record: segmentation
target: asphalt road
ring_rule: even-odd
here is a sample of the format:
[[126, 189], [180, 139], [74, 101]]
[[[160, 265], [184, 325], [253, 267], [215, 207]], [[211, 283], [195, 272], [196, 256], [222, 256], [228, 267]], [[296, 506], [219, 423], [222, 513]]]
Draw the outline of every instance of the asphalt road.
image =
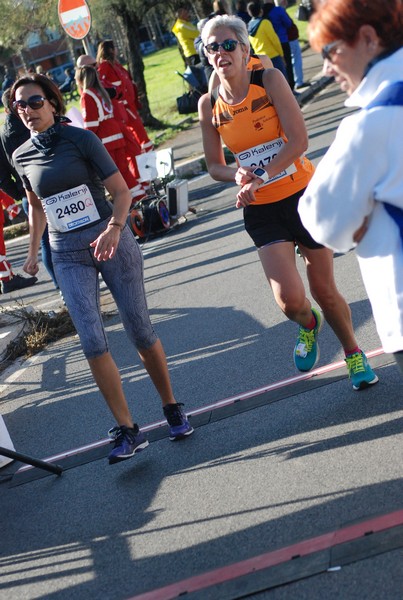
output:
[[[342, 364], [343, 352], [327, 324], [320, 333], [322, 371], [306, 381], [299, 380], [291, 358], [297, 327], [286, 320], [273, 301], [254, 249], [243, 229], [241, 212], [234, 208], [234, 186], [213, 183], [205, 174], [190, 183], [190, 206], [195, 210], [181, 226], [143, 244], [146, 285], [152, 319], [165, 347], [177, 399], [184, 402], [197, 429], [184, 443], [170, 444], [161, 425], [162, 412], [154, 390], [127, 340], [115, 313], [107, 321], [108, 334], [132, 410], [141, 426], [150, 426], [151, 445], [135, 459], [111, 467], [107, 464], [104, 440], [112, 420], [93, 383], [75, 336], [58, 341], [36, 356], [6, 372], [0, 390], [0, 408], [16, 449], [39, 458], [62, 454], [58, 460], [67, 467], [61, 478], [31, 469], [31, 480], [15, 472], [18, 465], [1, 469], [0, 474], [14, 473], [13, 480], [0, 485], [1, 546], [0, 567], [0, 597], [16, 600], [39, 598], [85, 600], [95, 598], [125, 599], [189, 579], [186, 589], [191, 589], [200, 574], [227, 567], [227, 580], [206, 576], [211, 585], [185, 597], [223, 600], [243, 597], [275, 599], [399, 599], [403, 597], [402, 543], [402, 431], [401, 378], [391, 358], [377, 351], [380, 345], [354, 253], [335, 256], [335, 271], [340, 290], [349, 301], [360, 346], [369, 351], [381, 382], [366, 392], [353, 392]], [[308, 156], [320, 161], [345, 111], [336, 86], [329, 86], [303, 109], [311, 138]], [[40, 281], [24, 298], [51, 311], [59, 301], [42, 271]], [[335, 545], [330, 534], [320, 552], [311, 540], [365, 522], [372, 523], [359, 536]], [[296, 553], [276, 567], [260, 570], [258, 558], [291, 546]], [[27, 241], [21, 239], [8, 246], [13, 264], [22, 265]], [[99, 447], [72, 453], [66, 462], [63, 453], [98, 441]], [[178, 597], [170, 592], [150, 592], [149, 599]], [[248, 559], [252, 564], [248, 577], [237, 577]], [[104, 309], [115, 310], [107, 294], [103, 291]], [[380, 525], [379, 515], [389, 515], [388, 526]], [[300, 542], [308, 541], [304, 559]], [[302, 259], [296, 258], [303, 275]]]

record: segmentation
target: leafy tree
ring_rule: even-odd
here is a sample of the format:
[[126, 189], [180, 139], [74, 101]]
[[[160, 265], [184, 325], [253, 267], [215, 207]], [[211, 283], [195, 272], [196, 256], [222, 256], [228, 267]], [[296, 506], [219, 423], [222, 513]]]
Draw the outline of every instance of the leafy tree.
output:
[[55, 10], [55, 0], [0, 0], [0, 12], [2, 19], [0, 34], [0, 46], [9, 52], [17, 52], [23, 48], [26, 37], [30, 32], [40, 32], [57, 23], [57, 10]]
[[[93, 6], [94, 20], [98, 24], [101, 31], [108, 31], [107, 24], [112, 16], [117, 17], [123, 33], [126, 57], [128, 62], [129, 69], [136, 83], [142, 108], [140, 112], [144, 123], [151, 127], [161, 127], [161, 123], [152, 116], [149, 105], [144, 74], [144, 65], [140, 48], [140, 31], [148, 12], [152, 9], [160, 9], [161, 17], [165, 22], [166, 29], [170, 31], [174, 21], [175, 10], [181, 0], [134, 0], [91, 0], [91, 9]], [[196, 18], [202, 18], [212, 11], [212, 0], [197, 0], [192, 3]]]

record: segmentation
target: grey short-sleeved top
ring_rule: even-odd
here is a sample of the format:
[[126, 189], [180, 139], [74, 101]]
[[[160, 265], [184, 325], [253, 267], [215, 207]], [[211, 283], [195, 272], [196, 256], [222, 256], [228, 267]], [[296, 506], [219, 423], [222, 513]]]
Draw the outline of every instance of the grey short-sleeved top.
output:
[[104, 187], [102, 182], [119, 170], [100, 140], [93, 132], [71, 126], [56, 123], [48, 140], [40, 134], [41, 144], [35, 144], [32, 138], [19, 147], [13, 154], [13, 160], [25, 187], [28, 191], [32, 191], [41, 199], [86, 184], [91, 193], [100, 216], [99, 221], [108, 217], [112, 211], [111, 204], [106, 200]]

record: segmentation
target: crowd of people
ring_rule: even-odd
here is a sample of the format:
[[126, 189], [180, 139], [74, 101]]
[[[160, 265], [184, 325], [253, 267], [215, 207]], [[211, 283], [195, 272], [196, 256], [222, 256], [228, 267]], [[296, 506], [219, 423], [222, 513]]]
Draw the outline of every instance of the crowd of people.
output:
[[[285, 76], [291, 88], [298, 95], [297, 90], [308, 85], [304, 80], [302, 58], [298, 27], [286, 11], [288, 0], [254, 0], [247, 3], [243, 0], [238, 0], [234, 14], [246, 23], [248, 31], [250, 47], [252, 53], [266, 56], [271, 59], [273, 66], [281, 71]], [[176, 14], [177, 18], [171, 30], [178, 40], [178, 47], [186, 66], [198, 66], [203, 68], [208, 83], [213, 70], [203, 51], [202, 32], [204, 25], [212, 18], [232, 13], [224, 0], [215, 0], [212, 6], [213, 10], [209, 15], [195, 22], [192, 18], [192, 6], [186, 2], [180, 5]]]
[[[403, 297], [401, 272], [403, 225], [401, 191], [402, 162], [398, 134], [391, 145], [390, 135], [399, 125], [403, 101], [402, 80], [402, 13], [400, 0], [392, 0], [387, 8], [381, 0], [357, 0], [353, 8], [347, 0], [323, 0], [312, 17], [310, 27], [311, 46], [322, 52], [326, 72], [333, 75], [350, 97], [346, 104], [363, 109], [341, 123], [336, 139], [316, 171], [305, 155], [308, 143], [307, 129], [295, 95], [290, 45], [284, 34], [289, 28], [282, 2], [267, 0], [262, 6], [255, 0], [246, 5], [238, 4], [238, 15], [229, 15], [221, 3], [196, 31], [188, 25], [190, 15], [180, 10], [175, 29], [179, 39], [181, 26], [194, 44], [182, 49], [188, 66], [201, 61], [193, 41], [200, 35], [203, 55], [211, 68], [210, 89], [199, 101], [199, 117], [207, 167], [214, 180], [237, 183], [236, 208], [242, 208], [245, 229], [255, 246], [268, 283], [280, 310], [297, 325], [297, 337], [292, 356], [298, 371], [309, 372], [319, 360], [319, 332], [326, 319], [344, 350], [347, 369], [354, 390], [362, 390], [379, 382], [355, 336], [349, 305], [337, 289], [333, 272], [333, 249], [345, 251], [355, 245], [384, 350], [395, 353], [397, 363], [403, 369]], [[143, 260], [140, 248], [125, 220], [133, 200], [143, 193], [134, 156], [153, 147], [140, 118], [137, 90], [127, 70], [120, 63], [112, 40], [101, 42], [96, 57], [83, 55], [77, 60], [75, 80], [79, 89], [84, 128], [69, 127], [60, 88], [44, 74], [25, 75], [16, 80], [4, 100], [8, 108], [9, 136], [2, 134], [1, 147], [8, 169], [0, 184], [5, 193], [0, 200], [12, 215], [17, 211], [15, 200], [24, 197], [28, 205], [30, 232], [29, 250], [24, 269], [33, 284], [36, 280], [40, 245], [68, 309], [96, 383], [117, 423], [109, 432], [115, 443], [108, 460], [112, 464], [131, 457], [149, 444], [133, 418], [122, 387], [119, 371], [111, 354], [100, 311], [98, 279], [101, 275], [115, 299], [124, 327], [159, 394], [173, 442], [194, 433], [181, 403], [175, 400], [163, 347], [150, 321], [144, 287]], [[14, 276], [0, 240], [0, 277], [4, 294]], [[312, 305], [296, 265], [296, 245], [304, 261], [310, 293], [319, 308]], [[272, 40], [272, 57], [259, 44], [259, 30]], [[375, 145], [385, 150], [369, 173], [368, 166]], [[236, 157], [236, 166], [226, 164], [222, 142]], [[259, 127], [255, 127], [255, 107], [259, 106]], [[258, 164], [245, 157], [259, 154]], [[16, 121], [26, 129], [17, 134]], [[285, 62], [276, 68], [277, 57]], [[113, 200], [106, 200], [105, 189]]]

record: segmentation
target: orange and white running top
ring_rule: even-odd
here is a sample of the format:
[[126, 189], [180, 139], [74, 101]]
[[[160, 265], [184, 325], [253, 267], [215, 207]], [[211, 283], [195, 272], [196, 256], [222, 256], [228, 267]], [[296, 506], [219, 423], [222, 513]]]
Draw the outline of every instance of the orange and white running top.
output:
[[[213, 116], [212, 122], [229, 150], [233, 153], [239, 166], [265, 167], [287, 141], [275, 108], [268, 98], [262, 80], [263, 70], [252, 70], [247, 97], [241, 102], [234, 105], [227, 104], [219, 94], [218, 87], [211, 92], [211, 100]], [[301, 157], [285, 170], [258, 188], [255, 193], [256, 200], [252, 204], [264, 204], [276, 202], [286, 198], [306, 187], [314, 171], [312, 163], [305, 157]]]

